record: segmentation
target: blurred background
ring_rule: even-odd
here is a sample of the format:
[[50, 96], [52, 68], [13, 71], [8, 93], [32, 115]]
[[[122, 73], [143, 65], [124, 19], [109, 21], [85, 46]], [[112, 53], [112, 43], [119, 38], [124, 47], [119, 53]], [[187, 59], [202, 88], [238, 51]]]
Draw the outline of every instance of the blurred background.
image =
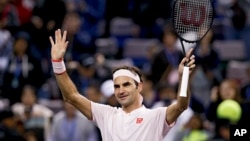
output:
[[[68, 37], [69, 45], [65, 58], [68, 73], [77, 87], [80, 93], [95, 102], [107, 104], [114, 106], [119, 106], [113, 95], [112, 73], [112, 68], [118, 65], [134, 65], [141, 69], [143, 73], [144, 85], [142, 94], [144, 98], [144, 105], [150, 108], [155, 108], [161, 106], [167, 106], [176, 100], [178, 81], [178, 64], [183, 56], [178, 38], [171, 24], [171, 10], [174, 0], [39, 0], [0, 0], [0, 140], [27, 141], [101, 141], [100, 131], [72, 106], [62, 101], [62, 96], [56, 84], [51, 65], [49, 36], [53, 36], [56, 29], [68, 30]], [[170, 141], [229, 141], [229, 126], [233, 124], [246, 125], [250, 115], [250, 0], [214, 0], [215, 16], [213, 27], [200, 43], [195, 51], [197, 66], [191, 78], [191, 86], [192, 95], [189, 108], [180, 116], [175, 126], [163, 140]], [[194, 44], [185, 44], [190, 47]]]

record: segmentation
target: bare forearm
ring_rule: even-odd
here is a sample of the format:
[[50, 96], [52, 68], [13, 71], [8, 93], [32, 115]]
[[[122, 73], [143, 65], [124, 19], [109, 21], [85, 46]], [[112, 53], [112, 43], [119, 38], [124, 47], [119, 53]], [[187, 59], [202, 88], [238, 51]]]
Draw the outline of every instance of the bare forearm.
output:
[[74, 95], [77, 95], [78, 93], [77, 89], [70, 78], [66, 72], [64, 73], [59, 75], [55, 74], [55, 75], [57, 82], [58, 85], [60, 89], [63, 96], [64, 100], [71, 103], [74, 98], [73, 99]]
[[58, 85], [62, 93], [64, 100], [65, 101], [73, 105], [87, 117], [88, 119], [92, 119], [91, 108], [91, 102], [86, 98], [79, 93], [76, 87], [66, 72], [64, 73], [59, 75], [55, 75]]
[[184, 97], [180, 96], [179, 92], [178, 91], [177, 102], [177, 107], [181, 112], [188, 108], [190, 101], [190, 94], [191, 96], [190, 92], [191, 93], [189, 88], [188, 87], [187, 96], [188, 97]]
[[55, 73], [55, 76], [59, 87], [62, 93], [64, 100], [74, 106], [84, 114], [88, 119], [92, 119], [91, 104], [91, 102], [86, 98], [80, 94], [78, 92], [76, 87], [68, 75], [66, 71], [66, 68], [63, 60], [66, 49], [68, 45], [68, 41], [66, 41], [67, 31], [64, 31], [62, 36], [62, 33], [60, 29], [59, 29], [55, 31], [55, 41], [50, 35], [49, 39], [52, 46], [51, 51], [51, 56], [53, 72]]
[[[177, 94], [177, 98], [176, 102], [170, 105], [167, 110], [167, 115], [166, 119], [169, 124], [175, 121], [176, 121], [176, 120], [181, 114], [181, 113], [187, 109], [189, 105], [190, 99], [190, 91], [188, 88], [187, 96], [185, 97], [181, 97], [180, 94], [179, 89]], [[179, 88], [180, 90], [180, 87]]]
[[[179, 87], [177, 95], [177, 101], [169, 106], [167, 109], [166, 114], [166, 121], [169, 123], [171, 123], [177, 120], [177, 119], [181, 114], [181, 113], [187, 109], [189, 105], [191, 92], [190, 93], [189, 83], [191, 79], [189, 78], [193, 75], [191, 75], [195, 67], [195, 57], [196, 56], [192, 55], [193, 49], [192, 47], [187, 53], [185, 58], [183, 58], [179, 65], [179, 67], [178, 69], [180, 78], [179, 83]], [[185, 97], [180, 96], [180, 91], [182, 87], [185, 93], [186, 90], [187, 92], [187, 94], [181, 94], [185, 96]], [[184, 82], [184, 87], [180, 86], [183, 84], [182, 81], [185, 81], [183, 82], [189, 81], [187, 84], [187, 90], [185, 89], [186, 83], [185, 84]], [[184, 67], [187, 66], [189, 70], [189, 71], [186, 70], [188, 69]], [[189, 75], [189, 77], [186, 76]], [[184, 77], [183, 79], [181, 78]]]

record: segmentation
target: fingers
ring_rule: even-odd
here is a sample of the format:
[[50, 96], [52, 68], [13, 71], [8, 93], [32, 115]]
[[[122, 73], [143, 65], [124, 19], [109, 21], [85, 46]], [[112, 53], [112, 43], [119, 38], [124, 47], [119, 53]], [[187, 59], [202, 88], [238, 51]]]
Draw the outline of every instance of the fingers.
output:
[[56, 45], [55, 44], [52, 37], [50, 35], [49, 39], [52, 46]]
[[64, 42], [66, 41], [67, 31], [64, 31], [62, 39], [63, 43]]
[[188, 68], [191, 70], [193, 70], [196, 66], [197, 65], [193, 64]]
[[70, 42], [66, 41], [65, 45], [66, 43], [65, 48], [69, 47], [68, 46], [68, 43]]
[[58, 30], [56, 30], [55, 33], [55, 43], [57, 44], [59, 42], [59, 38], [57, 37], [59, 37], [58, 32]]
[[195, 56], [193, 54], [190, 58], [188, 64], [187, 62], [187, 66], [188, 66], [190, 70], [192, 70], [196, 67], [195, 62]]
[[188, 67], [190, 67], [194, 65], [195, 63], [195, 56], [193, 54], [189, 59], [189, 60], [187, 64]]
[[61, 42], [62, 38], [62, 34], [60, 29], [57, 29], [55, 32], [55, 43], [57, 43]]
[[185, 64], [188, 60], [186, 57], [182, 59], [180, 63], [181, 64]]
[[190, 58], [184, 57], [186, 58], [183, 58], [180, 64], [184, 64], [183, 65], [187, 62], [188, 63], [184, 66], [190, 67], [190, 69], [195, 68], [196, 64], [195, 66], [195, 57], [193, 54]]
[[62, 37], [61, 29], [58, 29], [58, 40], [61, 41]]
[[192, 56], [188, 58], [188, 57], [183, 58], [181, 62], [181, 64], [183, 64], [187, 63], [187, 67], [188, 66], [192, 63], [194, 63], [195, 59], [194, 61], [195, 57], [193, 54]]
[[66, 42], [67, 32], [68, 31], [64, 31], [62, 36], [62, 33], [60, 29], [59, 29], [55, 31], [55, 43], [52, 38], [53, 37], [50, 37], [50, 41], [52, 45], [54, 45], [62, 42]]
[[190, 58], [190, 56], [191, 56], [193, 52], [193, 48], [190, 48], [186, 55], [186, 58]]

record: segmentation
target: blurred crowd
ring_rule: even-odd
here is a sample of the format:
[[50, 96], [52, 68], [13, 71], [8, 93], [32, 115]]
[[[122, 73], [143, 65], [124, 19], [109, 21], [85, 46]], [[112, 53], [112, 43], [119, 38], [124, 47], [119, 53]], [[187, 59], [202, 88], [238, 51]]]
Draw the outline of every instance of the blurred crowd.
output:
[[[99, 129], [83, 116], [77, 109], [62, 101], [62, 96], [53, 75], [51, 64], [49, 36], [53, 36], [55, 30], [59, 28], [68, 32], [69, 45], [64, 59], [66, 64], [68, 73], [82, 95], [95, 102], [120, 107], [113, 94], [112, 73], [112, 68], [118, 65], [134, 65], [142, 70], [144, 87], [142, 93], [145, 106], [151, 108], [168, 105], [176, 100], [179, 78], [177, 69], [179, 63], [183, 56], [178, 37], [171, 23], [171, 10], [174, 0], [40, 0], [0, 0], [0, 141], [101, 141]], [[190, 87], [192, 94], [189, 108], [180, 116], [174, 127], [163, 140], [170, 141], [229, 141], [229, 126], [235, 124], [249, 126], [247, 121], [250, 117], [250, 30], [250, 0], [214, 0], [215, 16], [212, 28], [199, 44], [185, 44], [186, 48], [196, 46], [195, 53], [197, 66], [191, 78]]]

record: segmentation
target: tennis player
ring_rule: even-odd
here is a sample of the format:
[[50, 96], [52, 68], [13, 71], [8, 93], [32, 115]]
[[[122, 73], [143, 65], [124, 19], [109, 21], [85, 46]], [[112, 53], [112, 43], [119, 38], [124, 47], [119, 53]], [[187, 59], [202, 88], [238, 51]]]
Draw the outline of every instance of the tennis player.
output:
[[[88, 119], [96, 123], [101, 132], [103, 141], [161, 141], [175, 123], [180, 114], [189, 106], [190, 92], [188, 92], [187, 97], [182, 97], [178, 96], [177, 101], [173, 104], [167, 107], [162, 107], [154, 109], [149, 109], [143, 106], [141, 93], [143, 86], [141, 76], [141, 72], [135, 67], [125, 66], [115, 69], [113, 73], [114, 90], [115, 96], [122, 108], [113, 107], [106, 105], [92, 102], [79, 93], [74, 84], [66, 72], [66, 68], [63, 60], [67, 47], [69, 41], [66, 41], [67, 31], [63, 32], [59, 29], [55, 31], [55, 40], [50, 36], [50, 41], [52, 46], [51, 50], [52, 64], [56, 79], [65, 101], [71, 104], [81, 111]], [[192, 48], [179, 64], [179, 74], [181, 77], [185, 61], [189, 60], [187, 65], [190, 67], [190, 71], [194, 70], [195, 64], [194, 55], [191, 56]]]

